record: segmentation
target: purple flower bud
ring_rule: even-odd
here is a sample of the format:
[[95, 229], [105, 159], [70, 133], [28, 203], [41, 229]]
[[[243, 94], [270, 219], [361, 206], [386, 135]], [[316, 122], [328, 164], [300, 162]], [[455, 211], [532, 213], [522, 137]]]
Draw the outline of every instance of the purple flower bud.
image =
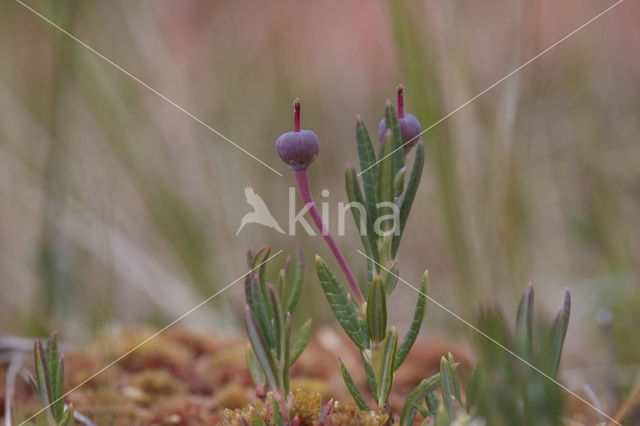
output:
[[319, 140], [316, 134], [310, 130], [300, 130], [300, 103], [297, 99], [294, 103], [294, 131], [288, 132], [280, 136], [276, 142], [276, 150], [282, 161], [284, 162], [294, 171], [306, 169], [311, 164], [318, 154], [319, 150]]
[[[403, 143], [405, 153], [409, 151], [420, 139], [419, 135], [422, 131], [420, 123], [414, 115], [406, 113], [404, 113], [404, 104], [403, 99], [404, 89], [403, 85], [399, 85], [397, 91], [397, 106], [398, 122]], [[381, 142], [384, 140], [385, 132], [387, 128], [385, 119], [384, 118], [380, 121], [379, 128], [379, 139]]]

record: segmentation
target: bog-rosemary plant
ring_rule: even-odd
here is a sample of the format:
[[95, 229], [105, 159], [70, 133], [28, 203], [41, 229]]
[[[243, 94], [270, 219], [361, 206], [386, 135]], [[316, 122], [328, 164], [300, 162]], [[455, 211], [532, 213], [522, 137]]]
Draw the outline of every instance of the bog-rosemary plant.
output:
[[[348, 282], [348, 287], [344, 287], [323, 259], [316, 255], [316, 271], [329, 304], [336, 318], [348, 336], [359, 349], [371, 392], [380, 411], [391, 414], [389, 399], [395, 372], [405, 359], [419, 332], [425, 312], [428, 275], [424, 274], [413, 320], [409, 330], [399, 345], [397, 329], [387, 325], [387, 299], [395, 289], [398, 274], [397, 251], [421, 177], [424, 161], [423, 142], [417, 138], [421, 127], [414, 117], [404, 113], [403, 88], [398, 86], [398, 102], [402, 124], [392, 104], [387, 101], [384, 118], [380, 124], [381, 144], [377, 154], [364, 123], [358, 116], [356, 124], [356, 136], [362, 179], [360, 180], [354, 168], [347, 164], [345, 177], [347, 194], [351, 205], [364, 206], [364, 212], [356, 208], [351, 208], [367, 257], [367, 272], [366, 299], [348, 264], [319, 213], [312, 196], [307, 169], [319, 151], [317, 137], [314, 133], [306, 139], [299, 135], [300, 102], [294, 104], [294, 131], [281, 135], [276, 145], [279, 156], [293, 171], [300, 197], [308, 208], [309, 215], [324, 238]], [[354, 383], [349, 372], [340, 360], [340, 366], [346, 385], [361, 410], [370, 409]], [[409, 175], [405, 176], [412, 146], [416, 147]]]
[[283, 268], [279, 272], [278, 280], [275, 285], [267, 281], [265, 260], [269, 257], [269, 247], [264, 247], [254, 254], [250, 249], [248, 253], [248, 265], [250, 272], [245, 279], [245, 322], [250, 342], [246, 352], [247, 362], [251, 376], [256, 386], [257, 396], [263, 399], [268, 398], [273, 409], [273, 417], [286, 424], [295, 421], [289, 418], [289, 368], [300, 355], [308, 343], [311, 331], [311, 320], [306, 320], [293, 336], [291, 328], [291, 316], [298, 302], [304, 276], [304, 260], [302, 248], [298, 245], [295, 266], [291, 266], [291, 256], [288, 257]]
[[39, 339], [36, 339], [34, 347], [34, 354], [35, 374], [29, 372], [27, 376], [29, 382], [35, 391], [39, 396], [44, 406], [47, 407], [46, 411], [49, 423], [58, 426], [66, 426], [74, 424], [74, 411], [72, 403], [66, 406], [63, 399], [64, 391], [64, 356], [59, 352], [57, 340], [57, 332], [53, 332], [49, 337], [44, 345]]

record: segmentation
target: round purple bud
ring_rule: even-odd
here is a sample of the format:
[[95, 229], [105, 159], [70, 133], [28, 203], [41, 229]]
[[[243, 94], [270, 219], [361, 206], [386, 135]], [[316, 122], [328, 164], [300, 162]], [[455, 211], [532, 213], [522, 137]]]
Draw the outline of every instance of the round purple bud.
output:
[[303, 130], [299, 131], [291, 131], [284, 134], [279, 137], [276, 142], [276, 150], [282, 161], [286, 163], [292, 170], [299, 170], [306, 169], [316, 157], [319, 151], [319, 141], [317, 136], [312, 130]]
[[[397, 88], [397, 108], [398, 122], [399, 126], [405, 153], [409, 151], [420, 139], [419, 136], [422, 131], [420, 123], [414, 115], [404, 112], [404, 86], [400, 84]], [[382, 143], [384, 139], [387, 127], [384, 117], [379, 124], [379, 139]]]
[[297, 99], [294, 103], [294, 131], [288, 132], [280, 136], [276, 142], [276, 150], [282, 161], [284, 162], [294, 171], [306, 169], [316, 157], [319, 151], [319, 140], [316, 134], [310, 130], [300, 130], [300, 103]]

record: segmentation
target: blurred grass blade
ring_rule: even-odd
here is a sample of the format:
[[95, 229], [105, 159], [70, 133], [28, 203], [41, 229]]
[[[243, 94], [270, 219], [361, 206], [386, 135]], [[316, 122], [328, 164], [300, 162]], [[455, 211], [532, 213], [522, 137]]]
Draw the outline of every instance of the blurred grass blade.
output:
[[309, 341], [311, 333], [312, 325], [312, 320], [308, 319], [298, 330], [293, 340], [291, 349], [291, 353], [290, 364], [293, 364], [301, 354], [307, 345]]
[[380, 276], [376, 276], [372, 281], [369, 288], [368, 295], [366, 313], [367, 311], [367, 325], [369, 337], [372, 341], [381, 341], [386, 337], [387, 317], [386, 298], [383, 281]]
[[377, 382], [373, 368], [366, 358], [362, 352], [360, 352], [361, 359], [365, 372], [366, 377], [369, 385], [370, 390], [373, 396], [376, 401], [378, 400], [378, 394], [377, 389], [378, 387]]
[[289, 312], [293, 313], [298, 301], [304, 279], [304, 266], [305, 268], [304, 254], [302, 250], [301, 244], [299, 242], [297, 243], [296, 264], [295, 273], [293, 283], [290, 290], [286, 307], [285, 312]]
[[423, 399], [430, 393], [436, 390], [440, 385], [440, 374], [437, 374], [427, 379], [423, 380], [409, 395], [405, 401], [401, 414], [400, 421], [400, 426], [413, 426], [417, 411], [416, 407], [421, 406]]
[[470, 413], [477, 405], [479, 401], [480, 383], [482, 372], [480, 363], [476, 363], [472, 371], [467, 385], [466, 392], [466, 405], [467, 413]]
[[555, 318], [552, 325], [552, 337], [553, 341], [552, 366], [551, 372], [552, 378], [556, 376], [560, 363], [564, 343], [566, 336], [570, 314], [571, 306], [571, 296], [569, 290], [566, 290], [564, 297], [562, 309], [560, 309]]
[[351, 376], [341, 360], [339, 360], [340, 368], [342, 376], [346, 386], [353, 398], [356, 404], [360, 410], [370, 411], [370, 409], [364, 400], [361, 394], [357, 388]]
[[518, 350], [523, 354], [526, 359], [531, 360], [532, 358], [533, 342], [533, 315], [534, 293], [530, 283], [526, 288], [522, 296], [518, 307], [516, 323], [516, 339], [518, 343]]
[[394, 375], [394, 363], [396, 352], [398, 336], [396, 329], [392, 327], [383, 343], [382, 358], [381, 357], [378, 373], [378, 406], [383, 408], [389, 397]]
[[331, 308], [336, 318], [348, 336], [356, 345], [360, 350], [364, 350], [368, 348], [368, 337], [366, 331], [358, 320], [357, 314], [353, 305], [349, 300], [346, 290], [342, 287], [333, 273], [326, 264], [324, 260], [316, 255], [315, 263], [318, 276], [323, 290]]
[[400, 242], [410, 211], [412, 207], [421, 178], [424, 164], [424, 143], [420, 140], [415, 146], [414, 155], [414, 159], [406, 190], [402, 198], [402, 202], [400, 208], [400, 231], [399, 235], [394, 235], [391, 247], [391, 257], [395, 259]]
[[418, 335], [423, 321], [426, 309], [427, 296], [429, 291], [429, 286], [428, 271], [425, 272], [421, 281], [420, 290], [416, 304], [414, 316], [408, 331], [398, 349], [395, 362], [394, 364], [396, 369], [404, 362]]

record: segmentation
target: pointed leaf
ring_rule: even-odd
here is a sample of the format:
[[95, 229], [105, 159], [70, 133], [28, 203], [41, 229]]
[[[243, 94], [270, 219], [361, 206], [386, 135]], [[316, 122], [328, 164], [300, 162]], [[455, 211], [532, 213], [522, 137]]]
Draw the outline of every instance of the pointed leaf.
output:
[[425, 315], [427, 298], [429, 290], [428, 270], [423, 275], [414, 313], [413, 319], [408, 331], [398, 349], [395, 362], [394, 364], [396, 369], [404, 362], [418, 335]]
[[427, 379], [423, 380], [409, 395], [406, 400], [401, 413], [400, 424], [402, 426], [412, 426], [414, 422], [417, 410], [416, 406], [420, 406], [426, 395], [436, 390], [440, 385], [440, 374], [437, 374]]
[[289, 368], [291, 364], [290, 358], [291, 356], [290, 337], [291, 339], [291, 314], [287, 312], [284, 323], [284, 335], [282, 344], [283, 346], [283, 352], [281, 366], [282, 364], [282, 378], [284, 394], [287, 395], [289, 394]]
[[293, 313], [298, 301], [302, 286], [304, 278], [304, 268], [305, 264], [304, 259], [304, 254], [301, 246], [299, 242], [297, 244], [296, 265], [294, 278], [293, 283], [291, 289], [289, 293], [288, 300], [286, 306], [285, 312], [289, 312]]
[[383, 342], [382, 359], [381, 357], [377, 378], [378, 376], [378, 406], [383, 407], [388, 400], [390, 393], [394, 375], [394, 363], [396, 352], [398, 338], [396, 329], [392, 327], [387, 336]]
[[[364, 247], [367, 254], [374, 259], [378, 259], [379, 257], [376, 236], [372, 226], [369, 222], [367, 212], [363, 216], [357, 206], [366, 206], [355, 170], [351, 165], [347, 165], [345, 176], [345, 185], [349, 203], [353, 203], [355, 207], [350, 208]], [[377, 266], [371, 262], [374, 270]], [[371, 267], [370, 262], [368, 260], [368, 266]]]
[[364, 399], [355, 385], [351, 376], [341, 360], [339, 360], [340, 367], [343, 379], [347, 388], [352, 396], [356, 404], [360, 410], [370, 411], [370, 409], [364, 400]]
[[38, 382], [38, 387], [40, 391], [40, 396], [44, 405], [48, 406], [52, 401], [50, 397], [51, 393], [49, 387], [49, 380], [47, 368], [45, 351], [41, 341], [38, 339], [35, 340], [34, 355], [36, 371], [36, 375]]
[[[377, 217], [377, 206], [378, 202], [377, 195], [378, 166], [374, 150], [366, 127], [363, 121], [358, 118], [356, 129], [357, 144], [363, 183], [365, 205], [367, 213], [367, 220], [368, 234], [375, 235], [373, 226]], [[379, 262], [380, 258], [374, 257], [375, 262]]]
[[74, 416], [74, 409], [73, 404], [69, 404], [69, 406], [64, 409], [64, 404], [63, 407], [63, 414], [62, 414], [58, 423], [59, 426], [69, 426], [73, 425], [75, 421]]
[[248, 301], [249, 305], [256, 320], [262, 335], [264, 336], [268, 349], [276, 349], [276, 341], [274, 331], [271, 324], [271, 320], [263, 293], [258, 279], [254, 276], [249, 285], [250, 297]]
[[[387, 102], [385, 109], [385, 121], [387, 128], [391, 130], [392, 138], [392, 147], [393, 153], [391, 157], [393, 160], [393, 171], [394, 177], [404, 166], [404, 156], [403, 141], [396, 112], [391, 102]], [[395, 196], [402, 194], [403, 186], [399, 185], [399, 192], [395, 193]]]
[[415, 145], [415, 150], [414, 159], [409, 179], [406, 190], [402, 198], [399, 217], [400, 225], [400, 233], [397, 235], [394, 234], [391, 248], [391, 257], [395, 259], [400, 242], [401, 237], [403, 232], [421, 179], [424, 162], [424, 146], [421, 140]]
[[248, 304], [245, 307], [245, 323], [249, 339], [256, 357], [264, 372], [268, 384], [273, 390], [278, 389], [278, 382], [276, 379], [276, 368], [271, 351], [267, 346], [265, 339], [260, 330], [256, 319]]
[[382, 341], [385, 337], [386, 334], [387, 318], [386, 297], [383, 282], [380, 276], [376, 276], [371, 283], [369, 289], [367, 303], [367, 324], [369, 337], [373, 341]]
[[371, 392], [373, 396], [376, 401], [378, 400], [378, 387], [376, 377], [373, 368], [361, 351], [360, 354], [365, 373], [369, 386]]
[[435, 392], [431, 392], [426, 395], [425, 400], [425, 401], [430, 412], [434, 417], [436, 416], [439, 410], [440, 405], [440, 399], [437, 393]]
[[246, 351], [246, 360], [250, 375], [253, 381], [257, 388], [261, 388], [265, 386], [266, 382], [265, 374], [261, 366], [256, 357], [251, 345], [248, 345]]
[[284, 327], [284, 319], [281, 311], [279, 299], [274, 286], [269, 283], [268, 288], [274, 315], [271, 322], [273, 326], [276, 354], [278, 360], [282, 360], [284, 355], [284, 334], [285, 336]]
[[518, 348], [525, 358], [530, 360], [532, 356], [533, 342], [533, 311], [534, 295], [532, 287], [530, 283], [526, 288], [521, 298], [517, 312], [516, 327], [516, 336]]
[[349, 300], [346, 290], [340, 285], [332, 271], [328, 267], [323, 259], [316, 255], [316, 259], [315, 263], [318, 276], [323, 290], [331, 308], [336, 318], [345, 332], [361, 351], [367, 349], [368, 344], [366, 331], [358, 320], [357, 314], [353, 305]]
[[290, 364], [292, 364], [296, 361], [303, 351], [307, 345], [309, 341], [311, 333], [312, 325], [312, 320], [308, 319], [298, 330], [293, 340], [291, 348], [291, 357]]
[[569, 321], [571, 306], [571, 296], [568, 289], [565, 293], [562, 307], [557, 314], [553, 322], [552, 327], [553, 350], [552, 357], [552, 365], [551, 374], [554, 378], [557, 373], [560, 363], [564, 343], [566, 336]]
[[384, 287], [385, 293], [388, 297], [393, 292], [396, 286], [398, 281], [398, 277], [399, 269], [397, 264], [398, 263], [394, 261], [386, 274], [384, 282]]
[[442, 392], [444, 405], [450, 418], [454, 418], [454, 408], [453, 401], [459, 391], [459, 388], [456, 389], [456, 384], [457, 380], [454, 376], [455, 372], [451, 363], [443, 356], [440, 363], [440, 372]]

